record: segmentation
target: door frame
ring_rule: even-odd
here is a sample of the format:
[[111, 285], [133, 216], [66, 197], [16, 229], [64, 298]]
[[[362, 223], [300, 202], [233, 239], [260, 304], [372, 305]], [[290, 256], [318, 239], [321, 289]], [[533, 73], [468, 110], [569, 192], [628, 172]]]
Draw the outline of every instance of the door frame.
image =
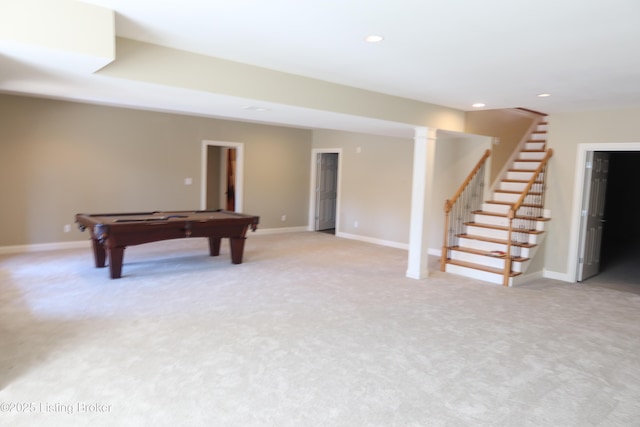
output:
[[597, 151], [611, 152], [618, 151], [640, 151], [640, 142], [634, 142], [632, 143], [586, 143], [578, 144], [577, 151], [576, 172], [574, 184], [574, 197], [573, 204], [574, 208], [571, 231], [570, 247], [569, 270], [571, 277], [569, 278], [572, 282], [576, 282], [579, 275], [579, 271], [580, 243], [584, 238], [581, 225], [583, 204], [590, 196], [590, 194], [584, 194], [588, 152]]
[[244, 162], [244, 143], [223, 141], [203, 140], [201, 148], [201, 181], [200, 204], [200, 209], [206, 209], [207, 185], [207, 174], [209, 166], [208, 163], [208, 148], [211, 146], [236, 149], [236, 162], [235, 197], [235, 212], [243, 212]]
[[[600, 262], [602, 251], [602, 243], [604, 235], [604, 226], [602, 222], [607, 201], [607, 194], [608, 189], [607, 180], [610, 167], [610, 151], [589, 151], [586, 153], [585, 178], [581, 214], [579, 249], [576, 280], [581, 282], [598, 274], [600, 270]], [[588, 242], [588, 238], [593, 240], [598, 254], [590, 253]], [[605, 180], [604, 186], [600, 186], [597, 180], [604, 176]], [[599, 223], [597, 232], [589, 225]], [[597, 259], [591, 259], [592, 263], [588, 263], [589, 255], [595, 255]], [[605, 161], [604, 169], [600, 167], [600, 160]], [[597, 188], [594, 194], [594, 183]], [[598, 242], [594, 242], [597, 237]]]
[[321, 154], [333, 153], [338, 155], [337, 185], [336, 192], [336, 225], [335, 223], [336, 236], [338, 235], [340, 228], [340, 201], [342, 170], [343, 161], [341, 148], [326, 148], [322, 149], [311, 149], [311, 166], [309, 207], [308, 226], [308, 231], [316, 231], [315, 228], [316, 205], [317, 174], [318, 164], [318, 156]]

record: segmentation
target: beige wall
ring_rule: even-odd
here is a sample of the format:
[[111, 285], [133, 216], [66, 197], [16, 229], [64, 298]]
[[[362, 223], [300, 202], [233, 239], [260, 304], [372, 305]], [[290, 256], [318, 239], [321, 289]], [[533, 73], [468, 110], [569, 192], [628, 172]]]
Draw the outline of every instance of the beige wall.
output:
[[[260, 228], [303, 227], [308, 225], [309, 191], [311, 148], [342, 148], [341, 232], [405, 246], [409, 239], [409, 228], [413, 146], [413, 140], [326, 130], [314, 131], [69, 102], [0, 94], [0, 190], [7, 207], [0, 219], [0, 247], [7, 246], [82, 240], [87, 237], [72, 226], [72, 233], [63, 233], [64, 224], [72, 224], [75, 213], [142, 211], [199, 208], [202, 141], [243, 142], [245, 146], [244, 211], [261, 216]], [[443, 199], [432, 202], [439, 222]], [[435, 250], [440, 246], [439, 230], [432, 245]], [[184, 186], [184, 178], [192, 178], [194, 185]], [[279, 220], [286, 214], [286, 222]]]
[[462, 131], [464, 126], [464, 112], [451, 108], [365, 90], [249, 65], [123, 38], [116, 38], [117, 59], [96, 73], [102, 76], [158, 84], [164, 86], [189, 89], [205, 93], [213, 93], [286, 105], [417, 125], [434, 127], [455, 131]]
[[[557, 278], [570, 280], [574, 273], [570, 269], [570, 258], [576, 255], [570, 250], [575, 243], [576, 236], [571, 233], [576, 227], [576, 214], [580, 208], [574, 201], [581, 198], [581, 193], [574, 197], [574, 191], [576, 187], [576, 164], [579, 144], [589, 143], [606, 145], [616, 143], [640, 143], [640, 109], [626, 109], [622, 110], [554, 114], [549, 117], [549, 135], [548, 144], [554, 151], [549, 170], [548, 183], [547, 205], [551, 211], [552, 219], [549, 224], [549, 233], [546, 241], [545, 260], [545, 269], [552, 274], [557, 274]], [[581, 182], [577, 189], [582, 188]]]
[[[342, 148], [342, 173], [340, 227], [338, 231], [363, 238], [393, 243], [403, 246], [408, 245], [411, 208], [411, 195], [414, 145], [413, 140], [368, 135], [336, 131], [314, 131], [313, 149]], [[455, 133], [440, 132], [437, 139], [433, 198], [427, 202], [427, 214], [429, 218], [429, 249], [439, 250], [442, 245], [444, 223], [443, 208], [445, 200], [453, 195], [464, 178], [491, 145], [491, 138]], [[356, 220], [359, 227], [353, 226]]]
[[527, 113], [509, 109], [504, 109], [500, 110], [494, 110], [472, 111], [466, 113], [465, 132], [473, 134], [492, 136], [499, 138], [499, 143], [492, 146], [492, 165], [490, 173], [490, 183], [495, 182], [503, 168], [522, 139], [523, 135], [528, 131], [534, 120], [533, 116]]
[[[491, 148], [492, 139], [488, 137], [460, 134], [449, 134], [440, 132], [437, 136], [436, 149], [436, 157], [434, 175], [433, 200], [429, 201], [427, 211], [430, 219], [429, 224], [429, 250], [441, 250], [444, 237], [444, 207], [445, 201], [452, 198], [465, 179], [482, 157], [485, 151]], [[485, 194], [487, 194], [491, 183], [488, 181], [492, 158], [488, 158], [485, 179]]]
[[[72, 224], [75, 213], [199, 208], [200, 204], [200, 159], [203, 140], [245, 143], [245, 184], [244, 211], [261, 216], [261, 228], [303, 227], [308, 225], [310, 159], [312, 148], [342, 148], [343, 173], [341, 215], [342, 232], [402, 244], [408, 243], [413, 141], [402, 139], [324, 130], [315, 131], [126, 109], [0, 94], [0, 197], [3, 203], [0, 219], [0, 246], [7, 246], [82, 240], [88, 237], [75, 230], [63, 234], [63, 225]], [[576, 203], [580, 195], [574, 196], [578, 147], [582, 143], [640, 143], [640, 109], [556, 114], [549, 116], [549, 147], [555, 149], [549, 170], [547, 204], [552, 216], [543, 254], [545, 271], [559, 278], [571, 280], [570, 259], [573, 255]], [[482, 151], [481, 145], [454, 138], [448, 145], [442, 145], [446, 138], [438, 138], [436, 166], [450, 173], [457, 173], [452, 165], [468, 153], [471, 164], [479, 157], [463, 144], [468, 143]], [[445, 186], [458, 187], [455, 178], [447, 178], [436, 172], [433, 209], [438, 212], [451, 191]], [[432, 220], [429, 246], [437, 250], [441, 236], [440, 215], [428, 210]], [[184, 186], [186, 177], [193, 178], [193, 186]], [[280, 221], [281, 215], [287, 215], [287, 222]]]
[[[80, 240], [88, 237], [75, 230], [63, 234], [64, 224], [73, 224], [74, 215], [79, 212], [89, 213], [184, 209], [200, 208], [201, 147], [203, 139], [245, 143], [244, 211], [261, 217], [261, 228], [306, 226], [308, 209], [309, 163], [312, 133], [308, 130], [254, 124], [16, 96], [0, 95], [0, 193], [3, 206], [0, 222], [0, 246], [7, 246]], [[193, 185], [183, 185], [186, 177], [193, 178]], [[287, 222], [279, 221], [282, 214], [287, 214]]]
[[[339, 214], [340, 226], [337, 233], [345, 233], [371, 239], [404, 244], [408, 243], [411, 195], [413, 140], [337, 131], [315, 130], [313, 138], [313, 149], [338, 148], [342, 149], [342, 154], [339, 159], [341, 166], [340, 210]], [[357, 220], [358, 228], [354, 225]]]

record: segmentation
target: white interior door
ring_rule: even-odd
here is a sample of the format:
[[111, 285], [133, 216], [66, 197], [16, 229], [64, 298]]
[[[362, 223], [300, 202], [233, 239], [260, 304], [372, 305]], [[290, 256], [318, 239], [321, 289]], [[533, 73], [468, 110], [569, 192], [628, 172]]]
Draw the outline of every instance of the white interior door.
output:
[[338, 164], [338, 153], [322, 153], [317, 155], [319, 156], [319, 162], [317, 170], [316, 212], [316, 230], [325, 230], [335, 228], [336, 224], [337, 192]]
[[604, 215], [607, 183], [609, 168], [609, 153], [594, 151], [587, 153], [582, 214], [582, 225], [578, 274], [577, 281], [582, 281], [598, 274], [600, 269], [601, 248], [605, 219]]

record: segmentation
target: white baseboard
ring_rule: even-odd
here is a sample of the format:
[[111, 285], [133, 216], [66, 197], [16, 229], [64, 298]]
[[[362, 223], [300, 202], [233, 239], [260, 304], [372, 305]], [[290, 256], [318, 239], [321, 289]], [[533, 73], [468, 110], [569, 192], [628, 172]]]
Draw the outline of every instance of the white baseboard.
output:
[[[91, 247], [91, 241], [87, 239], [87, 240], [68, 242], [60, 242], [40, 244], [33, 244], [9, 246], [0, 246], [0, 255], [5, 254], [13, 254], [60, 250], [71, 249], [86, 249]], [[305, 225], [301, 227], [278, 228], [268, 229], [257, 229], [255, 233], [260, 235], [286, 233], [305, 231], [309, 231]], [[250, 236], [253, 232], [248, 232], [246, 236]]]
[[562, 273], [550, 271], [548, 270], [544, 270], [543, 273], [543, 277], [556, 280], [573, 283], [576, 283], [575, 279], [570, 275], [566, 273]]
[[337, 232], [335, 237], [338, 237], [366, 242], [394, 248], [408, 250], [409, 246], [408, 244], [369, 237], [347, 233], [341, 232]]
[[[309, 231], [307, 226], [300, 226], [296, 227], [290, 227], [274, 228], [264, 229], [258, 228], [255, 232], [255, 234], [260, 235], [274, 234], [287, 233]], [[254, 233], [250, 231], [246, 235], [249, 236]]]
[[35, 252], [59, 250], [72, 249], [83, 249], [90, 248], [91, 244], [90, 240], [81, 240], [83, 241], [62, 242], [38, 244], [7, 246], [0, 247], [0, 254], [14, 254]]
[[524, 285], [531, 282], [541, 278], [544, 277], [542, 271], [534, 271], [536, 272], [526, 273], [523, 275], [517, 276], [511, 279], [512, 281], [512, 286], [517, 286]]

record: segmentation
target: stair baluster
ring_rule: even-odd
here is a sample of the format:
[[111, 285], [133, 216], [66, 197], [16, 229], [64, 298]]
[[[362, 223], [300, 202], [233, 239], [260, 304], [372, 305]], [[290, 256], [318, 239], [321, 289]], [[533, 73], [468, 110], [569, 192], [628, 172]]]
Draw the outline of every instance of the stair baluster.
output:
[[486, 150], [483, 156], [465, 180], [452, 198], [452, 199], [445, 201], [445, 223], [443, 245], [441, 256], [441, 271], [445, 271], [446, 267], [446, 262], [451, 256], [451, 248], [458, 246], [459, 234], [465, 234], [465, 223], [470, 222], [473, 218], [473, 212], [479, 209], [483, 201], [485, 181], [486, 161], [491, 154], [491, 150]]

